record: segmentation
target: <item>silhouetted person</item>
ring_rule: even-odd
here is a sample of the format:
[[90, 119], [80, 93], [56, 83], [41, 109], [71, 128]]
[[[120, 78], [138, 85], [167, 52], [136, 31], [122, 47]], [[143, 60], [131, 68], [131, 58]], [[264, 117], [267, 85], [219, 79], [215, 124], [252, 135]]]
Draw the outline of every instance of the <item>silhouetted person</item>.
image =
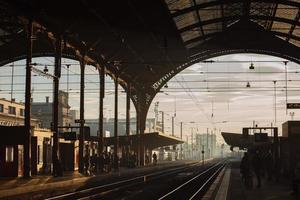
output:
[[90, 164], [91, 162], [91, 171], [95, 174], [97, 171], [98, 167], [97, 156], [98, 158], [97, 154], [93, 154], [95, 155], [92, 155], [90, 160], [91, 160]]
[[85, 148], [84, 164], [84, 171], [86, 175], [89, 175], [90, 169], [91, 160], [90, 159], [90, 152], [89, 145], [86, 145]]
[[113, 157], [113, 162], [114, 170], [117, 171], [119, 170], [119, 156], [116, 154], [114, 154]]
[[150, 162], [149, 157], [149, 155], [148, 154], [145, 155], [145, 160], [147, 166]]
[[109, 156], [107, 152], [105, 150], [104, 155], [104, 166], [105, 172], [108, 172], [109, 170], [109, 164], [110, 160], [109, 162]]
[[98, 165], [100, 173], [102, 173], [104, 170], [104, 153], [101, 153], [98, 158]]
[[270, 150], [269, 152], [268, 150], [268, 152], [265, 159], [266, 166], [265, 168], [267, 172], [268, 180], [272, 180], [273, 171], [274, 167], [273, 157]]
[[294, 193], [298, 194], [299, 190], [298, 188], [300, 183], [300, 162], [299, 160], [296, 164], [295, 168], [294, 169], [293, 176], [294, 174], [292, 182], [293, 188]]
[[247, 187], [251, 187], [252, 186], [251, 182], [252, 184], [251, 169], [251, 164], [250, 159], [247, 152], [245, 152], [243, 157], [241, 161], [240, 167], [240, 171], [242, 175], [242, 178], [244, 182]]
[[112, 168], [113, 157], [112, 156], [111, 152], [108, 152], [107, 159], [108, 168], [108, 172], [110, 172]]
[[157, 163], [157, 156], [155, 152], [154, 152], [152, 156], [153, 160], [153, 164], [156, 165]]
[[262, 163], [260, 155], [258, 150], [256, 150], [252, 160], [253, 169], [257, 179], [257, 187], [260, 188], [261, 186], [261, 173]]

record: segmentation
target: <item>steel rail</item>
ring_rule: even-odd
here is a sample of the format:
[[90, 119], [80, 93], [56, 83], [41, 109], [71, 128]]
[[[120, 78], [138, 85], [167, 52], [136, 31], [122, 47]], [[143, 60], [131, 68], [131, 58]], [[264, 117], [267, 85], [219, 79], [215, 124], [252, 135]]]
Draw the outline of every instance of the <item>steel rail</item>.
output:
[[[166, 169], [162, 171], [156, 172], [151, 173], [128, 179], [111, 183], [94, 187], [89, 188], [78, 191], [72, 192], [65, 194], [60, 195], [47, 198], [45, 199], [48, 200], [71, 199], [80, 199], [85, 198], [92, 197], [101, 193], [107, 193], [112, 191], [121, 189], [125, 187], [128, 187], [128, 185], [133, 184], [139, 183], [138, 181], [140, 181], [140, 183], [143, 183], [147, 180], [169, 175], [178, 171], [184, 171], [184, 170], [194, 166], [200, 165], [199, 161], [195, 163], [194, 162], [189, 164], [184, 164], [184, 166], [180, 165], [179, 167], [173, 167]], [[104, 190], [102, 191], [96, 192], [98, 191], [96, 190]], [[127, 185], [122, 185], [125, 184]]]
[[197, 191], [193, 194], [191, 198], [188, 199], [191, 200], [199, 198], [196, 196], [199, 195], [200, 191], [201, 193], [202, 191], [203, 190], [205, 186], [207, 186], [212, 179], [216, 177], [217, 174], [218, 176], [218, 174], [223, 168], [223, 166], [224, 168], [226, 164], [221, 165], [219, 168], [218, 168], [216, 172], [213, 172], [215, 173], [211, 176], [210, 177]]
[[[199, 192], [203, 190], [203, 189], [209, 182], [217, 173], [221, 169], [225, 166], [224, 162], [218, 162], [204, 171], [200, 173], [194, 177], [184, 183], [166, 194], [159, 198], [158, 200], [173, 199], [174, 195], [184, 189], [185, 186], [192, 185], [194, 184], [194, 182], [206, 175], [216, 168], [219, 167], [210, 178], [206, 182], [201, 185], [200, 189], [199, 189], [195, 192], [193, 194], [190, 198], [186, 198], [189, 199], [194, 198], [195, 196], [199, 194]], [[182, 191], [183, 195], [185, 192], [186, 191]]]

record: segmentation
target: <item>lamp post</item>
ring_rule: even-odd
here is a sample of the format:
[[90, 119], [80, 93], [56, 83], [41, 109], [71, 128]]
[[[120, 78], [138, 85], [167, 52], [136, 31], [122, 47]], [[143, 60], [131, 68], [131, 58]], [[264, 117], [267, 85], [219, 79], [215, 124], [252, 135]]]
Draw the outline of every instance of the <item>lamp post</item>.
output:
[[[183, 122], [180, 122], [180, 138], [182, 141], [182, 134]], [[180, 159], [182, 160], [183, 159], [182, 154], [182, 143], [180, 146]]]
[[162, 131], [164, 134], [164, 111], [160, 111], [158, 112], [162, 113], [162, 120], [161, 121]]
[[277, 116], [276, 109], [276, 81], [273, 81], [274, 85], [274, 124], [276, 125], [277, 118], [276, 114]]

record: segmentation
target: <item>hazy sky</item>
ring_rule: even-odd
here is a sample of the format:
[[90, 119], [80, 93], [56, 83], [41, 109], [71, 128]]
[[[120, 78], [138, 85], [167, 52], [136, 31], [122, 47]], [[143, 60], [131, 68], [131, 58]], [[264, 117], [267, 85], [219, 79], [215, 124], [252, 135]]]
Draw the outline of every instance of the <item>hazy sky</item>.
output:
[[[175, 124], [175, 135], [179, 136], [180, 122], [184, 122], [184, 139], [193, 132], [206, 133], [208, 127], [210, 132], [214, 130], [220, 140], [220, 131], [235, 132], [241, 132], [242, 127], [252, 126], [253, 120], [260, 126], [269, 126], [275, 123], [275, 107], [274, 100], [276, 96], [276, 123], [281, 134], [281, 123], [291, 119], [290, 112], [294, 112], [294, 121], [299, 118], [299, 110], [288, 110], [286, 115], [286, 88], [285, 67], [283, 61], [284, 59], [264, 55], [246, 54], [235, 54], [211, 59], [218, 62], [212, 63], [198, 63], [181, 72], [168, 83], [168, 88], [162, 88], [162, 92], [157, 94], [149, 110], [148, 117], [154, 117], [154, 102], [159, 102], [159, 110], [165, 112], [165, 129], [170, 135], [171, 131], [171, 117], [176, 111]], [[12, 80], [12, 66], [7, 65], [0, 68], [0, 97], [10, 99], [13, 90], [13, 97], [18, 101], [24, 101], [24, 76], [25, 70], [24, 61], [14, 62], [14, 75]], [[85, 114], [86, 118], [98, 118], [98, 94], [99, 80], [98, 73], [93, 66], [87, 66], [86, 77]], [[287, 103], [300, 102], [299, 71], [299, 65], [288, 61], [287, 68]], [[79, 90], [80, 72], [78, 62], [64, 59], [63, 63], [71, 64], [69, 72], [69, 88], [71, 109], [79, 109]], [[45, 101], [45, 96], [52, 98], [52, 80], [39, 76], [33, 76], [33, 101]], [[113, 117], [113, 97], [113, 82], [107, 75], [106, 80], [105, 117]], [[46, 64], [49, 69], [49, 73], [53, 73], [53, 58], [37, 58], [33, 61], [42, 65], [36, 67], [42, 70]], [[125, 95], [120, 87], [119, 106], [120, 118], [125, 118]], [[60, 89], [67, 91], [67, 67], [63, 65]], [[255, 69], [250, 71], [249, 67], [251, 62], [238, 62], [241, 61], [252, 61]], [[132, 104], [132, 117], [136, 115]], [[248, 81], [252, 87], [245, 87]], [[12, 89], [11, 83], [13, 79], [14, 85]], [[276, 95], [274, 91], [274, 85], [276, 89]]]

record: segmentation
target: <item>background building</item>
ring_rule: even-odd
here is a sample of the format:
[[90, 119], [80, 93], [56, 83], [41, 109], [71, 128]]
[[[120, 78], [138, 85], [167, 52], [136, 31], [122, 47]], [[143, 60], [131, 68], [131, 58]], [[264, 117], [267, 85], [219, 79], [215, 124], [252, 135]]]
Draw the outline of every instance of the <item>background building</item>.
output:
[[[0, 125], [5, 126], [15, 126], [24, 125], [24, 117], [25, 105], [22, 103], [15, 102], [14, 98], [10, 101], [3, 98], [1, 98], [0, 101]], [[35, 119], [32, 118], [31, 121], [32, 126], [37, 127], [41, 126], [39, 120]]]
[[[42, 129], [43, 128], [47, 128], [51, 129], [52, 116], [53, 104], [52, 102], [49, 102], [49, 98], [47, 95], [45, 102], [32, 102], [31, 107], [31, 112], [34, 117], [40, 120]], [[58, 110], [58, 122], [59, 126], [68, 126], [71, 122], [71, 118], [69, 112], [70, 107], [68, 103], [68, 93], [67, 93], [63, 91], [59, 91], [59, 95], [58, 97], [59, 101]]]
[[[97, 119], [86, 119], [85, 122], [86, 126], [89, 126], [90, 128], [90, 132], [91, 136], [97, 136], [98, 129], [99, 125], [99, 120]], [[109, 132], [111, 137], [113, 136], [114, 132], [114, 118], [109, 118], [111, 119], [104, 118], [104, 122], [103, 124], [104, 130], [105, 132]], [[118, 119], [118, 135], [121, 136], [126, 135], [126, 119]], [[152, 119], [147, 119], [146, 123], [146, 127], [145, 132], [154, 132], [154, 123], [155, 119], [153, 118], [154, 119], [150, 118]], [[132, 135], [136, 134], [136, 118], [131, 118], [130, 121], [130, 135]]]
[[204, 133], [206, 134], [196, 134], [195, 141], [195, 147], [193, 147], [199, 151], [204, 151], [204, 157], [207, 159], [215, 156], [216, 144], [216, 135], [214, 134], [210, 134]]

